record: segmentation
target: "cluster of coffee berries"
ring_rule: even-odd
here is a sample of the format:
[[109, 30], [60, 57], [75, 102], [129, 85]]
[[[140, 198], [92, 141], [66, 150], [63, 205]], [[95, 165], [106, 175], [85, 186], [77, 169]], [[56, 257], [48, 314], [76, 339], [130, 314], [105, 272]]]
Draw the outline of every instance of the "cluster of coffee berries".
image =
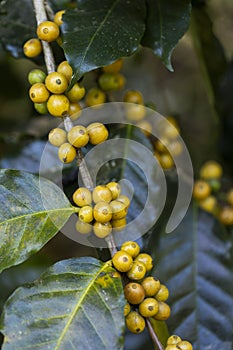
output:
[[92, 192], [84, 187], [79, 187], [73, 194], [73, 202], [79, 207], [78, 216], [78, 220], [76, 224], [76, 230], [82, 234], [88, 234], [93, 230], [94, 234], [99, 238], [105, 238], [111, 233], [113, 228], [117, 230], [123, 229], [126, 224], [126, 217], [130, 203], [129, 197], [121, 194], [121, 186], [116, 182], [110, 182], [105, 185], [99, 185], [94, 188]]
[[218, 162], [210, 160], [203, 164], [200, 170], [199, 175], [199, 179], [195, 181], [193, 191], [193, 197], [197, 202], [199, 207], [204, 210], [216, 216], [223, 225], [229, 226], [233, 226], [233, 191], [231, 188], [225, 196], [224, 202], [222, 205], [222, 199], [218, 197], [218, 193], [221, 187], [221, 180], [223, 172], [222, 166]]
[[85, 96], [85, 88], [77, 83], [74, 84], [70, 90], [68, 89], [73, 73], [72, 68], [67, 61], [62, 61], [58, 66], [56, 71], [46, 75], [41, 69], [33, 69], [28, 75], [28, 80], [31, 85], [29, 92], [30, 98], [34, 104], [35, 109], [41, 114], [49, 113], [55, 117], [62, 117], [69, 115], [73, 121], [80, 116], [81, 107], [79, 101]]
[[58, 156], [60, 160], [64, 163], [70, 163], [76, 158], [77, 148], [85, 147], [89, 143], [95, 145], [99, 144], [105, 141], [108, 137], [108, 131], [106, 127], [101, 123], [96, 122], [90, 124], [86, 127], [79, 125], [73, 126], [69, 132], [67, 132], [60, 128], [55, 128], [51, 130], [48, 136], [49, 142], [54, 146], [58, 147]]
[[165, 349], [166, 350], [192, 350], [193, 348], [190, 342], [186, 341], [187, 340], [183, 340], [177, 335], [172, 335], [167, 339], [167, 343]]
[[152, 257], [146, 253], [140, 253], [140, 247], [135, 241], [128, 241], [123, 243], [120, 250], [113, 256], [112, 261], [113, 266], [120, 272], [126, 274], [127, 282], [124, 287], [124, 294], [127, 301], [124, 309], [124, 313], [127, 327], [132, 333], [141, 333], [145, 327], [145, 317], [151, 317], [157, 320], [166, 320], [170, 315], [170, 306], [165, 302], [169, 296], [169, 291], [165, 285], [161, 284], [159, 280], [152, 276], [145, 277], [148, 272], [152, 269], [153, 265]]
[[161, 132], [162, 134], [161, 138], [157, 139], [153, 142], [154, 148], [154, 154], [159, 162], [163, 169], [168, 170], [174, 167], [174, 162], [173, 157], [181, 155], [183, 151], [183, 147], [180, 141], [179, 142], [180, 130], [177, 122], [174, 117], [169, 116], [167, 119], [169, 123], [163, 123], [164, 126]]
[[39, 24], [36, 31], [37, 37], [29, 39], [24, 45], [23, 48], [24, 53], [26, 57], [33, 58], [38, 56], [42, 51], [42, 47], [41, 40], [48, 42], [52, 42], [58, 40], [59, 38], [60, 33], [60, 29], [59, 27], [62, 23], [62, 15], [63, 15], [65, 11], [64, 10], [56, 13], [53, 21], [44, 21]]

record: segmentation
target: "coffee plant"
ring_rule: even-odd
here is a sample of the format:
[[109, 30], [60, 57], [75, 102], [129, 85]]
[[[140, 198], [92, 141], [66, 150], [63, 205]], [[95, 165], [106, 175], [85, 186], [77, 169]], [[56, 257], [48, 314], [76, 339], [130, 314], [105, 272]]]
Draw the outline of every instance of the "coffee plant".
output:
[[[0, 257], [1, 309], [0, 328], [2, 350], [32, 349], [51, 350], [85, 349], [127, 350], [134, 349], [183, 350], [232, 349], [233, 302], [232, 273], [233, 260], [232, 247], [233, 208], [232, 117], [232, 53], [215, 32], [216, 12], [222, 9], [215, 1], [195, 0], [75, 0], [0, 0], [0, 67], [2, 77], [0, 151]], [[233, 17], [233, 7], [229, 0], [222, 6], [228, 19]], [[12, 112], [17, 118], [5, 118]], [[177, 50], [183, 42], [183, 50]]]

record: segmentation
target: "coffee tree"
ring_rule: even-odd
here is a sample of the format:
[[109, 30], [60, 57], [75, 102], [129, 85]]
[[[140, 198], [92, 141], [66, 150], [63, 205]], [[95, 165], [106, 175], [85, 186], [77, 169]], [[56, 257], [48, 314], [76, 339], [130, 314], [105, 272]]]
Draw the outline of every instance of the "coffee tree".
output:
[[[229, 67], [223, 48], [213, 33], [211, 19], [205, 1], [177, 0], [173, 1], [127, 0], [73, 0], [25, 0], [18, 2], [9, 0], [0, 2], [0, 27], [2, 51], [16, 58], [30, 61], [33, 66], [28, 72], [28, 102], [37, 116], [38, 129], [44, 120], [49, 120], [45, 128], [42, 153], [36, 161], [36, 170], [23, 171], [14, 157], [11, 168], [2, 155], [0, 175], [0, 266], [2, 289], [0, 330], [2, 334], [2, 349], [132, 349], [153, 348], [161, 350], [232, 349], [232, 252], [233, 194], [231, 179], [231, 162], [226, 144], [232, 140], [224, 134], [230, 118], [222, 118], [229, 105], [223, 93], [230, 84], [227, 79]], [[162, 116], [150, 98], [139, 89], [139, 83], [127, 85], [133, 59], [138, 67], [149, 49], [171, 73], [177, 70], [172, 61], [172, 53], [178, 42], [186, 34], [191, 38], [200, 65], [211, 116], [213, 131], [212, 149], [216, 150], [220, 138], [224, 136], [225, 143], [221, 154], [204, 152], [202, 142], [196, 135], [186, 139], [187, 148], [182, 138], [184, 119], [171, 115]], [[60, 232], [68, 237], [72, 245], [88, 249], [88, 254], [70, 253], [66, 259], [57, 257], [42, 263], [43, 253]], [[2, 132], [3, 146], [8, 133]], [[195, 124], [189, 122], [190, 129], [196, 131]], [[189, 153], [189, 147], [193, 159], [194, 171]], [[13, 282], [8, 288], [6, 281]], [[220, 122], [223, 127], [220, 135]]]

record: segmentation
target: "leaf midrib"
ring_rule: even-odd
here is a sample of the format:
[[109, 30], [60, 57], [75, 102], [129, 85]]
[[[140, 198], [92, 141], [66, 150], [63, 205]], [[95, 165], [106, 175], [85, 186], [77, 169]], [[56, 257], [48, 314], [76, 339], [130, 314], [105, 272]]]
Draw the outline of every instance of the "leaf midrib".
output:
[[75, 212], [73, 207], [69, 207], [71, 208], [63, 208], [48, 210], [43, 210], [43, 211], [27, 213], [27, 214], [14, 217], [10, 219], [3, 221], [0, 222], [0, 227], [6, 223], [10, 223], [9, 222], [21, 219], [26, 218], [30, 216], [35, 216], [39, 215], [48, 214], [55, 212], [63, 211], [70, 211]]
[[107, 19], [109, 17], [117, 3], [119, 3], [119, 0], [116, 0], [111, 7], [107, 12], [104, 18], [91, 38], [91, 39], [84, 53], [81, 61], [80, 62], [79, 67], [81, 67], [83, 63], [92, 44], [99, 31], [101, 30]]
[[56, 346], [54, 349], [55, 350], [59, 350], [59, 348], [63, 339], [73, 320], [75, 316], [83, 301], [87, 295], [89, 291], [94, 284], [96, 280], [96, 277], [110, 265], [108, 264], [110, 263], [106, 262], [101, 269], [97, 271], [97, 272], [93, 277], [89, 285], [84, 289], [84, 293], [82, 295], [79, 299], [67, 322], [61, 333], [60, 337], [58, 338]]

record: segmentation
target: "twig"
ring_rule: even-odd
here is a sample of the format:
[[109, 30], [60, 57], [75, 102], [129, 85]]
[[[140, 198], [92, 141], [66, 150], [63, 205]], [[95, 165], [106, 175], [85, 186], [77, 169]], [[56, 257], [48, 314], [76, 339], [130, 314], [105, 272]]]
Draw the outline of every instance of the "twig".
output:
[[150, 318], [146, 318], [146, 322], [150, 336], [154, 344], [156, 349], [160, 350], [164, 350], [164, 348], [160, 342], [153, 328], [149, 319]]
[[[54, 72], [56, 68], [55, 62], [52, 50], [50, 44], [47, 42], [42, 40], [42, 44], [45, 62], [48, 73]], [[33, 2], [36, 18], [38, 26], [41, 22], [42, 22], [47, 20], [47, 16], [44, 5], [44, 1], [42, 0], [33, 0]]]

